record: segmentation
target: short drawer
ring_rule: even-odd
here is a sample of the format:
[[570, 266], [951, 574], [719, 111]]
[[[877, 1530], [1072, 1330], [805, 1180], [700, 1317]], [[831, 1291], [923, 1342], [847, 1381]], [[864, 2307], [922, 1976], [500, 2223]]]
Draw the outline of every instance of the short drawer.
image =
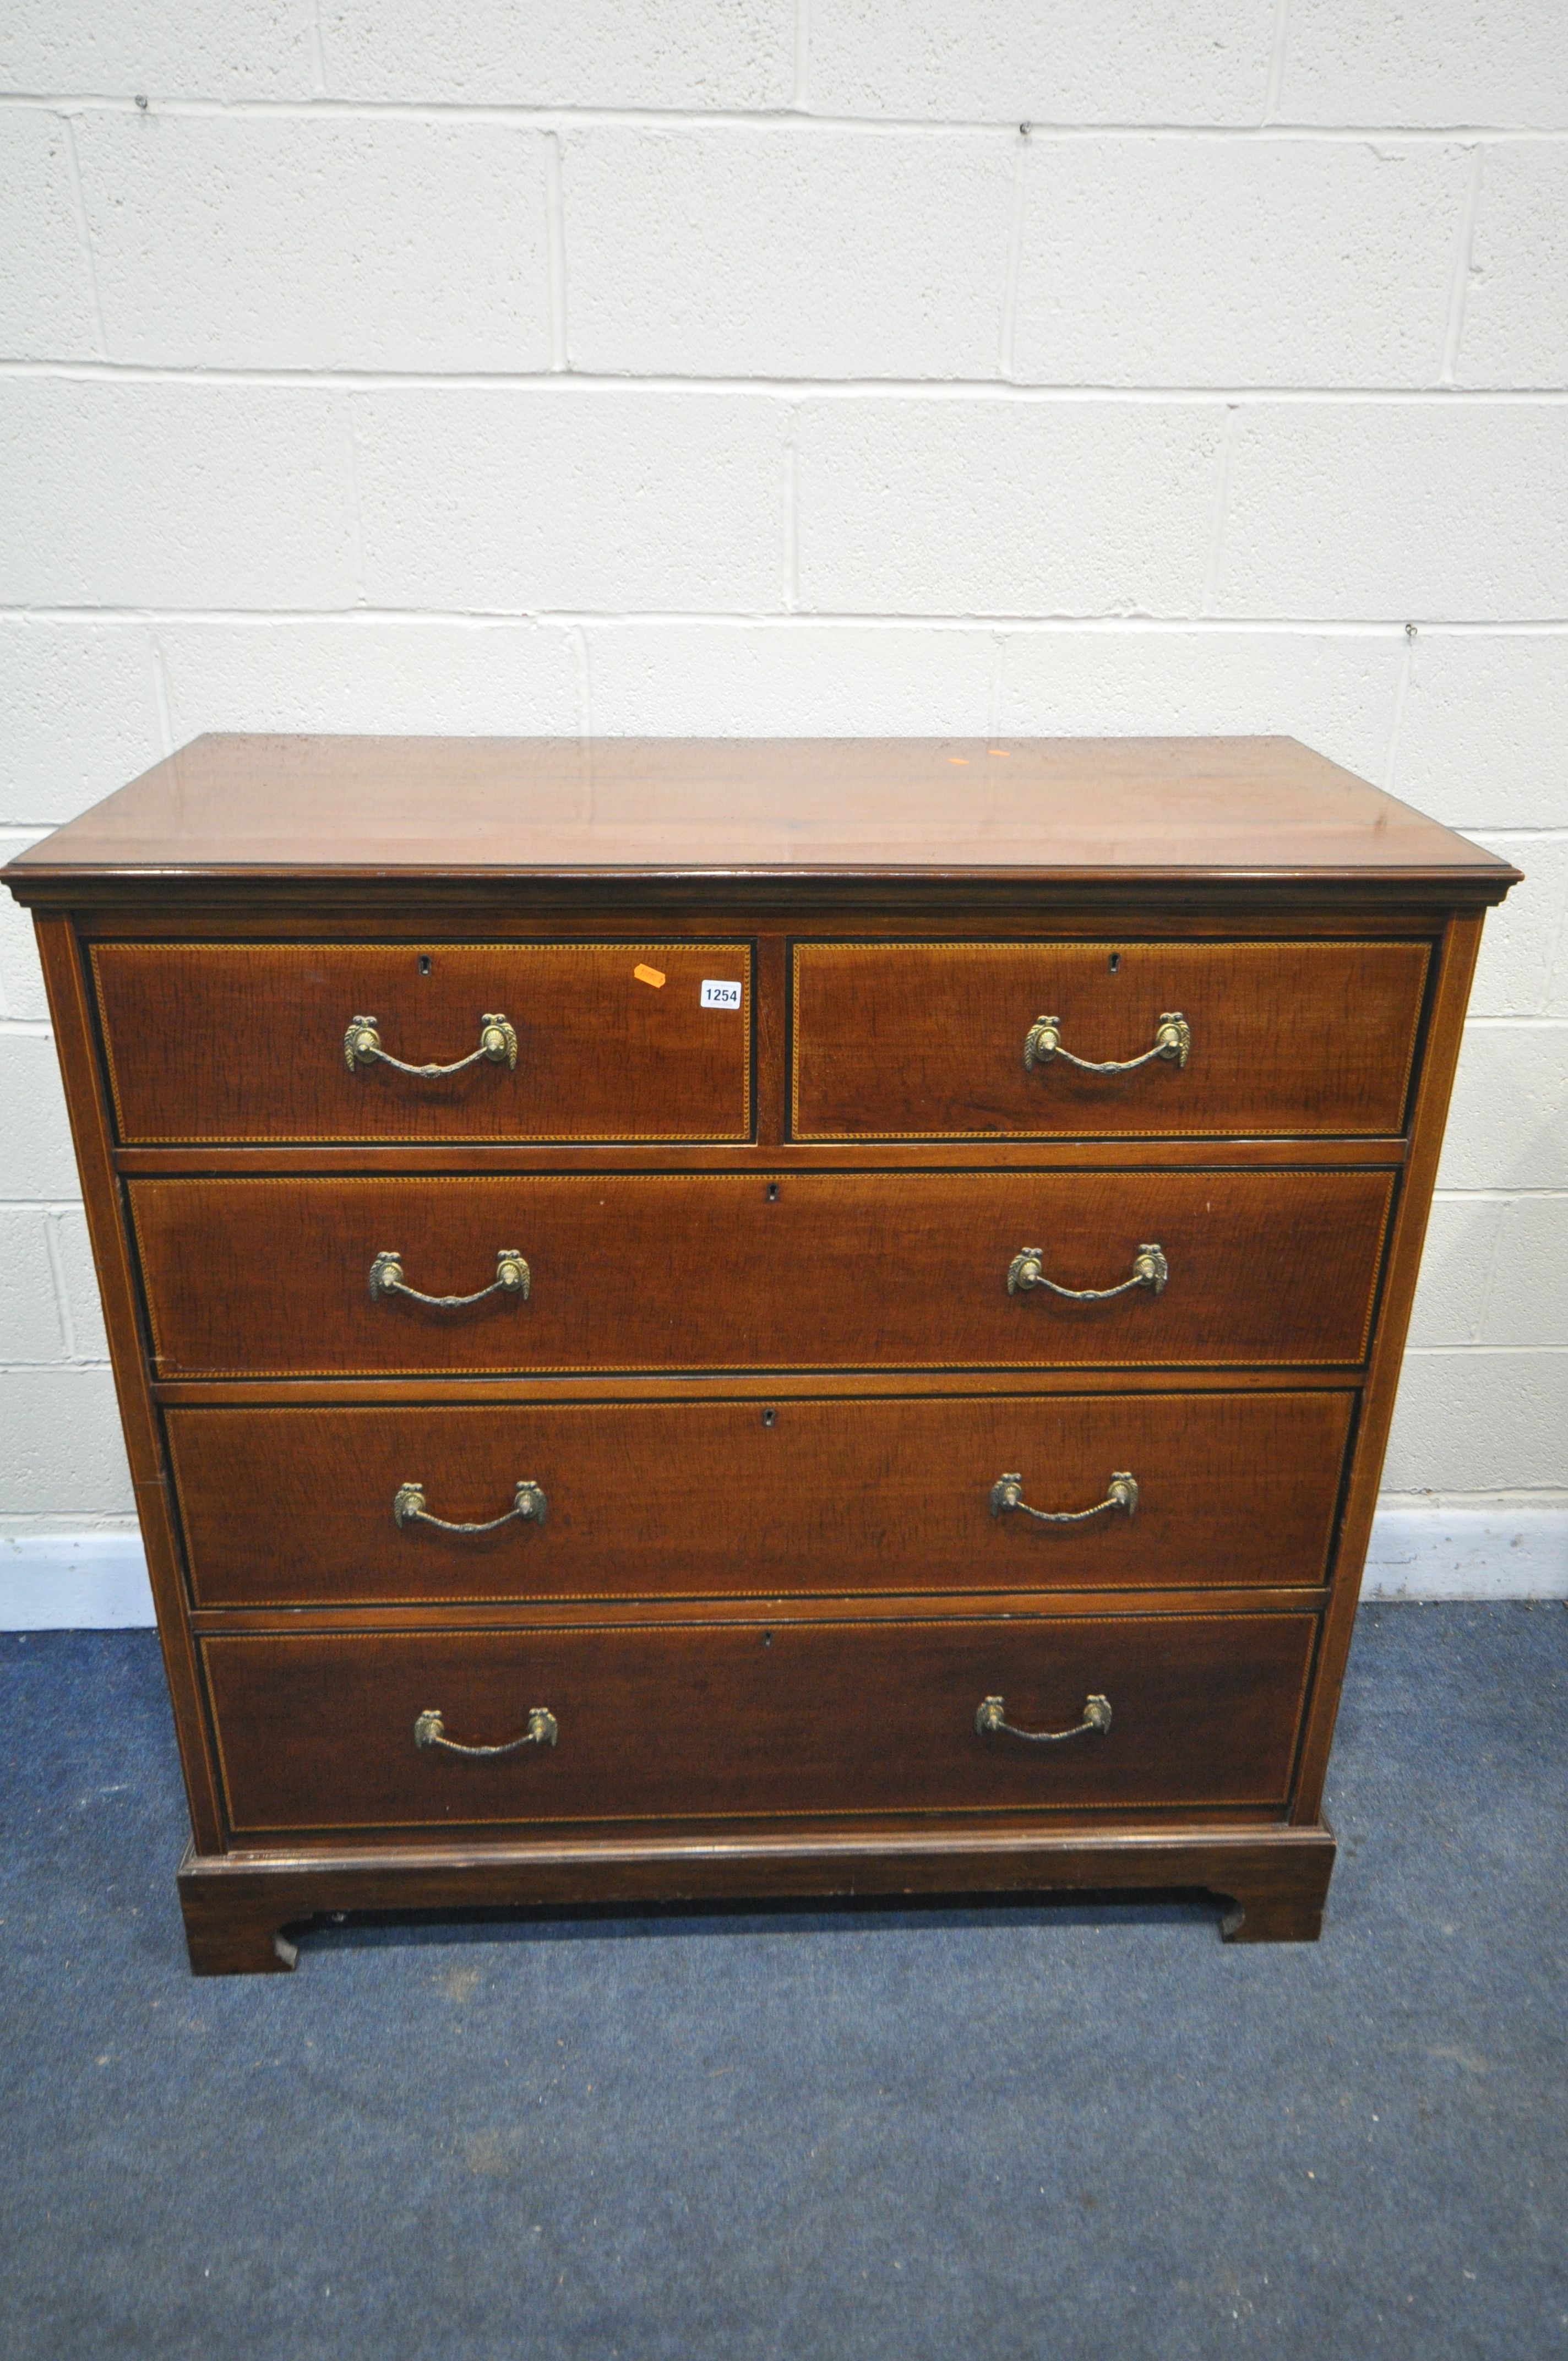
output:
[[740, 1139], [751, 1134], [751, 950], [744, 943], [455, 943], [358, 944], [98, 943], [93, 963], [118, 1134], [123, 1142], [598, 1141]]
[[1394, 1135], [1402, 1132], [1430, 951], [1424, 943], [1376, 941], [1104, 943], [806, 943], [795, 948], [793, 1126], [799, 1139]]
[[802, 1367], [1314, 1365], [1359, 1363], [1366, 1352], [1393, 1176], [1371, 1170], [1313, 1172], [734, 1175], [163, 1180], [131, 1182], [128, 1192], [147, 1290], [157, 1373], [160, 1378]]
[[[1072, 1620], [936, 1619], [880, 1621], [215, 1637], [202, 1643], [230, 1824], [236, 1834], [565, 1822], [778, 1820], [801, 1816], [977, 1814], [1157, 1806], [1281, 1806], [1286, 1801], [1317, 1621], [1309, 1614]], [[1080, 1733], [1045, 1744], [983, 1724], [998, 1718], [1018, 1730]]]
[[176, 1408], [166, 1422], [195, 1600], [203, 1608], [847, 1593], [1092, 1591], [1319, 1585], [1325, 1577], [1353, 1398], [1330, 1392], [1006, 1398], [318, 1408]]

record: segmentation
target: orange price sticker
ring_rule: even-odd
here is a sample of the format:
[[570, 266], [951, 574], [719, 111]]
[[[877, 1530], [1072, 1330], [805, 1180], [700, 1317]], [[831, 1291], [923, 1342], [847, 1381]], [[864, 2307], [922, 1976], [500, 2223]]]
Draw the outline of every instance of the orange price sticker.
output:
[[665, 973], [647, 964], [639, 963], [632, 969], [635, 979], [654, 989], [662, 988], [667, 981]]

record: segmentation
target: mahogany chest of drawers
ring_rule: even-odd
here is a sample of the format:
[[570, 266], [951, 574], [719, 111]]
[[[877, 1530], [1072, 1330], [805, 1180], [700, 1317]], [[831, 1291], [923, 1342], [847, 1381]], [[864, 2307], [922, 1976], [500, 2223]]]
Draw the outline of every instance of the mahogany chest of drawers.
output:
[[1517, 873], [1292, 741], [472, 741], [230, 737], [202, 740], [13, 862], [5, 880], [37, 918], [189, 1794], [193, 1840], [179, 1876], [192, 1966], [207, 1972], [291, 1965], [285, 1929], [324, 1911], [625, 1899], [1143, 1886], [1205, 1888], [1242, 1939], [1314, 1937], [1334, 1855], [1320, 1799], [1482, 915]]

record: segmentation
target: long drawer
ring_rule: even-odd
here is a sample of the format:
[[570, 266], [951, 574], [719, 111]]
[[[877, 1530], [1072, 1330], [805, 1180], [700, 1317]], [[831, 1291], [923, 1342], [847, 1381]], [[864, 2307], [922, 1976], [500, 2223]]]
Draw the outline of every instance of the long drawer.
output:
[[[1316, 1623], [1308, 1614], [1065, 1620], [934, 1619], [852, 1623], [747, 1623], [515, 1632], [220, 1636], [202, 1643], [229, 1820], [236, 1835], [552, 1822], [773, 1820], [804, 1815], [1031, 1813], [1059, 1808], [1281, 1806], [1286, 1798]], [[1012, 1730], [1080, 1731], [1058, 1743], [1032, 1743]], [[507, 1753], [462, 1753], [448, 1747], [512, 1747]]]
[[765, 1595], [1312, 1586], [1324, 1581], [1353, 1398], [1330, 1392], [548, 1405], [173, 1409], [167, 1422], [194, 1598], [203, 1607]]
[[795, 950], [794, 1126], [799, 1138], [1378, 1135], [1402, 1130], [1429, 957], [1420, 942], [1325, 941], [1198, 943], [807, 943]]
[[729, 1176], [158, 1180], [128, 1188], [147, 1290], [157, 1370], [161, 1377], [818, 1367], [1356, 1364], [1366, 1352], [1393, 1176], [1364, 1171]]
[[121, 1140], [221, 1142], [743, 1139], [751, 1129], [751, 950], [745, 943], [432, 943], [426, 944], [98, 943], [92, 955], [111, 1086]]

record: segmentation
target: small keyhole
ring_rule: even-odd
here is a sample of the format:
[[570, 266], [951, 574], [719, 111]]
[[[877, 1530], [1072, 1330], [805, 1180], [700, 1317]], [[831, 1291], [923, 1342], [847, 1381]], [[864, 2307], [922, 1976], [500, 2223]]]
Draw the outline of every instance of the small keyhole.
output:
[[1113, 974], [1119, 972], [1121, 961], [1121, 953], [1112, 953], [1109, 961], [1110, 972]]
[[773, 1635], [771, 1631], [765, 1631], [762, 1636], [762, 1644], [766, 1647], [771, 1647], [773, 1639]]
[[766, 1201], [771, 1203], [778, 1202], [780, 1194], [780, 1184], [775, 1181], [768, 1183], [766, 1192]]
[[764, 1427], [771, 1428], [775, 1424], [777, 1413], [776, 1410], [769, 1408], [762, 1411], [762, 1422]]
[[418, 959], [418, 972], [422, 976], [428, 976], [432, 972], [433, 961], [431, 955], [420, 955]]

